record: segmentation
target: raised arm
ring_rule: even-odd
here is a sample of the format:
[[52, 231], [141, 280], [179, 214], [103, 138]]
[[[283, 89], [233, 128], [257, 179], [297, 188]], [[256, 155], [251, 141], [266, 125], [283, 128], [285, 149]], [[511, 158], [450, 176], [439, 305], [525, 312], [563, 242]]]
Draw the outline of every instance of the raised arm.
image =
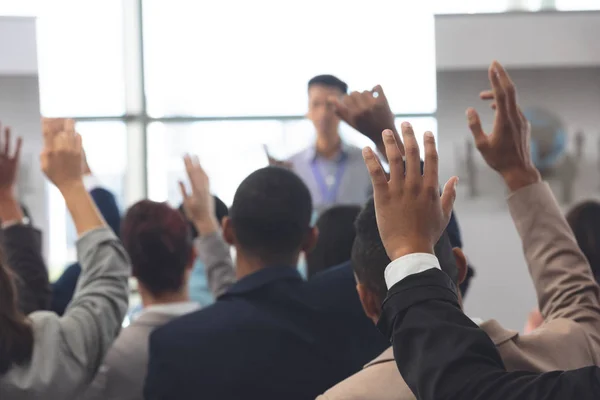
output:
[[[22, 312], [28, 314], [35, 311], [48, 309], [51, 295], [47, 269], [42, 256], [41, 232], [30, 225], [25, 219], [20, 205], [15, 196], [16, 177], [18, 172], [22, 142], [20, 136], [16, 141], [16, 145], [12, 143], [10, 128], [5, 127], [0, 150], [0, 218], [2, 225], [2, 244], [5, 260], [17, 278], [19, 305]], [[14, 145], [14, 153], [10, 150]]]
[[210, 192], [210, 184], [208, 176], [201, 166], [197, 157], [186, 155], [184, 161], [186, 171], [192, 191], [188, 194], [183, 182], [179, 183], [184, 202], [184, 211], [197, 229], [199, 236], [196, 240], [196, 245], [199, 257], [205, 266], [208, 284], [211, 291], [216, 298], [223, 294], [235, 283], [236, 279], [229, 248], [221, 236], [220, 225], [215, 216], [215, 201]]
[[395, 135], [390, 131], [384, 131], [383, 139], [390, 166], [389, 179], [375, 154], [368, 147], [363, 154], [372, 180], [377, 221], [382, 241], [391, 262], [385, 270], [385, 279], [389, 292], [383, 306], [383, 314], [378, 324], [383, 333], [392, 341], [399, 371], [417, 398], [424, 400], [467, 399], [475, 400], [518, 399], [538, 399], [542, 400], [571, 398], [594, 399], [600, 395], [600, 370], [595, 367], [565, 373], [555, 372], [540, 375], [520, 372], [507, 373], [492, 340], [462, 313], [458, 303], [456, 286], [441, 270], [433, 248], [449, 221], [456, 194], [456, 178], [451, 178], [445, 186], [441, 198], [438, 194], [438, 156], [433, 135], [425, 133], [425, 160], [422, 176], [419, 164], [419, 148], [411, 127], [404, 122], [402, 129], [406, 154], [406, 163], [402, 163], [402, 155]]
[[90, 380], [98, 367], [120, 328], [128, 306], [128, 288], [129, 266], [128, 258], [121, 244], [102, 218], [84, 185], [82, 177], [82, 147], [80, 135], [75, 132], [73, 121], [62, 121], [62, 126], [54, 120], [44, 122], [44, 150], [41, 156], [41, 163], [44, 173], [56, 186], [63, 196], [76, 228], [78, 236], [77, 247], [77, 254], [82, 270], [77, 289], [72, 301], [60, 321], [62, 335], [60, 344], [68, 347], [73, 358], [66, 361], [77, 365], [70, 377], [74, 387]]
[[522, 240], [524, 252], [537, 295], [540, 311], [546, 322], [560, 318], [569, 319], [579, 324], [588, 336], [592, 354], [599, 360], [600, 354], [600, 289], [593, 276], [589, 263], [582, 252], [547, 183], [541, 182], [540, 175], [531, 160], [529, 148], [530, 136], [530, 127], [518, 106], [515, 85], [500, 64], [494, 62], [489, 71], [493, 91], [482, 92], [481, 98], [494, 100], [492, 106], [496, 111], [493, 132], [489, 135], [483, 133], [478, 115], [472, 108], [467, 111], [470, 126], [478, 148], [488, 164], [502, 176], [511, 193], [508, 199], [509, 209]]

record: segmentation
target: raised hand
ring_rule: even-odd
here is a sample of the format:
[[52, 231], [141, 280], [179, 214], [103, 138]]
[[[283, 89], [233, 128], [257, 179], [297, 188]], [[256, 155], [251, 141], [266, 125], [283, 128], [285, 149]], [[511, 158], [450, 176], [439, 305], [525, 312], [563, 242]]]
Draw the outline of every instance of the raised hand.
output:
[[492, 133], [488, 135], [483, 131], [479, 116], [473, 108], [467, 109], [467, 116], [470, 129], [474, 137], [476, 146], [489, 166], [498, 172], [504, 179], [509, 189], [513, 191], [541, 180], [540, 175], [532, 161], [530, 151], [530, 126], [517, 104], [516, 87], [500, 63], [494, 60], [489, 69], [489, 79], [492, 87], [492, 91], [484, 91], [479, 96], [485, 100], [495, 100], [491, 105], [495, 112], [495, 118]]
[[[12, 145], [11, 131], [9, 127], [5, 127], [3, 131], [4, 132], [3, 143], [0, 144], [0, 195], [8, 195], [13, 196], [17, 173], [19, 166], [20, 153], [22, 145], [22, 137], [17, 137], [14, 154], [11, 149]], [[0, 124], [0, 131], [2, 131], [2, 127]]]
[[457, 177], [451, 178], [446, 184], [440, 199], [438, 184], [438, 157], [434, 137], [431, 132], [426, 132], [424, 137], [425, 157], [423, 174], [421, 175], [419, 147], [411, 125], [406, 122], [401, 125], [407, 161], [403, 162], [399, 136], [390, 130], [386, 130], [382, 133], [383, 141], [390, 168], [389, 180], [376, 154], [368, 147], [363, 150], [363, 156], [372, 180], [377, 221], [380, 235], [388, 256], [393, 260], [411, 253], [428, 253], [433, 254], [435, 245], [449, 222], [456, 194]]
[[[332, 96], [331, 100], [336, 109], [336, 114], [344, 121], [361, 133], [372, 140], [376, 145], [381, 154], [385, 156], [385, 147], [381, 138], [381, 132], [387, 128], [396, 133], [395, 122], [395, 117], [391, 110], [384, 92], [381, 86], [377, 85], [371, 91], [355, 92], [340, 99]], [[404, 153], [404, 148], [402, 143], [398, 143], [399, 147], [402, 153]]]
[[215, 216], [215, 201], [210, 191], [210, 184], [208, 176], [201, 166], [197, 156], [184, 155], [184, 160], [185, 167], [191, 188], [191, 194], [188, 194], [184, 184], [181, 180], [179, 184], [183, 200], [184, 209], [187, 217], [192, 221], [201, 235], [204, 235], [215, 231], [219, 229], [219, 224]]
[[82, 173], [83, 153], [81, 136], [74, 130], [74, 121], [67, 119], [59, 120], [54, 119], [43, 121], [44, 141], [44, 147], [40, 157], [41, 166], [43, 171], [49, 180], [61, 191], [66, 188], [74, 184], [82, 184]]

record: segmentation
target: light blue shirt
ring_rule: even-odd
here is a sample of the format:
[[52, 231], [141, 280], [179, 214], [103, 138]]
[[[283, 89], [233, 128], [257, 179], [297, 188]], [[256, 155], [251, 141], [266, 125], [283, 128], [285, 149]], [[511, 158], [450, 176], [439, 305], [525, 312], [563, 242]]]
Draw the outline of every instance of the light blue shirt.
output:
[[[314, 145], [292, 156], [289, 160], [295, 173], [302, 179], [307, 186], [311, 194], [314, 208], [319, 214], [326, 209], [335, 205], [356, 205], [363, 206], [366, 201], [372, 193], [372, 187], [368, 171], [364, 163], [361, 149], [342, 142], [342, 150], [336, 159], [327, 159], [318, 155]], [[313, 170], [313, 164], [326, 182], [333, 186], [338, 185], [337, 192], [333, 201], [327, 199]], [[344, 168], [339, 184], [335, 181], [339, 168]]]

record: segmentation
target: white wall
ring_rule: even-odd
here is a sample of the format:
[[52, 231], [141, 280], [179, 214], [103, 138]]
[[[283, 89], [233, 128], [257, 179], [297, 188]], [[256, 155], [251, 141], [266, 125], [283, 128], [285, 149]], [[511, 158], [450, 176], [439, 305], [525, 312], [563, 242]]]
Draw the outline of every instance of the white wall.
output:
[[0, 17], [0, 75], [32, 75], [37, 74], [37, 62], [36, 39], [35, 19], [28, 17]]
[[[465, 111], [469, 106], [474, 106], [479, 111], [486, 129], [491, 128], [493, 114], [486, 104], [478, 99], [478, 92], [488, 88], [487, 71], [445, 71], [438, 73], [438, 134], [441, 158], [442, 177], [446, 178], [458, 172], [461, 179], [456, 207], [457, 213], [462, 230], [465, 253], [478, 271], [466, 300], [466, 312], [471, 316], [483, 318], [496, 318], [508, 328], [521, 329], [529, 311], [536, 303], [535, 295], [525, 265], [518, 236], [514, 228], [504, 202], [504, 194], [500, 180], [486, 166], [478, 155], [480, 181], [497, 182], [497, 190], [491, 194], [475, 200], [467, 199], [467, 178], [459, 164], [466, 140], [471, 136], [466, 124]], [[515, 70], [509, 71], [517, 86], [522, 106], [539, 106], [558, 112], [562, 117], [571, 134], [581, 127], [588, 135], [587, 158], [591, 166], [598, 158], [598, 139], [600, 131], [600, 69], [582, 68], [576, 69]], [[591, 167], [587, 172], [597, 183], [590, 185], [589, 180], [580, 183], [578, 197], [596, 196], [600, 195], [600, 171]]]
[[600, 66], [600, 12], [538, 12], [536, 13], [516, 13], [461, 15], [441, 15], [435, 17], [436, 33], [436, 54], [438, 70], [477, 69], [486, 67], [493, 59], [497, 59], [509, 67], [553, 67]]
[[24, 139], [21, 158], [21, 165], [19, 173], [18, 193], [21, 201], [28, 207], [35, 225], [44, 231], [44, 247], [47, 251], [48, 235], [47, 200], [46, 182], [39, 165], [39, 155], [42, 145], [42, 139], [40, 121], [38, 76], [20, 76], [0, 76], [0, 120], [4, 126], [10, 126], [14, 136], [18, 135]]

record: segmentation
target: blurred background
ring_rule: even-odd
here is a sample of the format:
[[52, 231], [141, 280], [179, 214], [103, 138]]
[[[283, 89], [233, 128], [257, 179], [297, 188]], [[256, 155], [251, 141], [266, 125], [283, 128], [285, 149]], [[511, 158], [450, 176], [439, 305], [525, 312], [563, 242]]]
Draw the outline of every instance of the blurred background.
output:
[[[520, 241], [505, 207], [503, 186], [473, 149], [464, 114], [467, 107], [475, 106], [489, 128], [494, 114], [477, 94], [488, 88], [487, 67], [496, 58], [508, 68], [518, 87], [520, 100], [532, 122], [538, 164], [565, 207], [577, 200], [600, 196], [600, 10], [600, 0], [449, 0], [413, 1], [373, 0], [368, 3], [331, 0], [296, 1], [190, 0], [0, 0], [0, 120], [26, 139], [19, 193], [44, 233], [52, 278], [75, 258], [73, 229], [60, 195], [40, 176], [38, 160], [40, 142], [39, 115], [76, 118], [94, 175], [117, 196], [122, 209], [143, 198], [180, 204], [177, 180], [183, 177], [181, 156], [187, 152], [198, 154], [210, 175], [213, 191], [229, 204], [238, 185], [250, 172], [268, 164], [263, 145], [277, 158], [287, 157], [309, 144], [314, 137], [313, 127], [304, 117], [307, 110], [306, 82], [316, 74], [334, 74], [349, 84], [350, 90], [365, 90], [381, 83], [398, 121], [410, 120], [418, 132], [432, 130], [438, 137], [443, 179], [457, 173], [462, 178], [456, 207], [467, 255], [478, 271], [466, 302], [467, 314], [498, 319], [506, 326], [518, 330], [536, 301], [520, 248]], [[348, 126], [342, 126], [344, 139], [358, 146], [373, 144]]]

